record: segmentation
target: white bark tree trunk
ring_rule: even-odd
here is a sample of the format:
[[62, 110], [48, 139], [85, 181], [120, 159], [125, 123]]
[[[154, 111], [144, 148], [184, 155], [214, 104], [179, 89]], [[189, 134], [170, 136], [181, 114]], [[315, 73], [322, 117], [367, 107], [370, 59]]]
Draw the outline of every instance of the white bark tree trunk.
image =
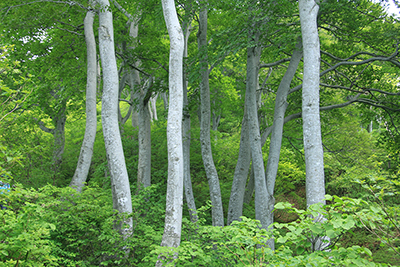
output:
[[303, 80], [302, 103], [303, 133], [306, 167], [306, 183], [307, 205], [311, 205], [317, 203], [321, 203], [325, 196], [324, 168], [323, 157], [323, 152], [321, 134], [319, 103], [319, 83], [320, 61], [320, 49], [317, 25], [317, 16], [319, 7], [315, 0], [299, 0], [300, 19], [302, 34], [304, 57], [304, 73]]
[[[117, 210], [121, 213], [132, 213], [132, 207], [130, 187], [122, 145], [118, 122], [118, 90], [119, 84], [115, 53], [113, 27], [113, 20], [108, 0], [97, 0], [100, 5], [99, 20], [99, 47], [102, 65], [103, 77], [102, 116], [102, 123], [106, 152], [111, 179], [113, 202], [113, 208]], [[132, 229], [132, 218], [124, 218], [122, 222], [116, 226], [125, 239], [129, 236]], [[128, 225], [128, 227], [123, 227], [123, 224]]]
[[[183, 160], [182, 137], [182, 122], [183, 100], [183, 79], [182, 75], [183, 71], [183, 61], [184, 39], [181, 27], [177, 15], [174, 0], [162, 0], [163, 12], [170, 39], [169, 76], [169, 94], [170, 94], [168, 115], [167, 130], [168, 164], [168, 177], [166, 203], [165, 225], [162, 239], [161, 246], [172, 247], [176, 247], [180, 246], [182, 221], [183, 189]], [[163, 266], [160, 259], [155, 266]]]
[[[80, 193], [84, 186], [89, 170], [93, 153], [93, 147], [95, 139], [97, 127], [96, 93], [97, 83], [97, 71], [96, 44], [93, 29], [93, 24], [95, 13], [91, 10], [87, 12], [84, 22], [84, 27], [85, 39], [87, 47], [87, 75], [86, 98], [86, 124], [85, 133], [76, 169], [70, 184], [70, 187], [75, 188]], [[90, 5], [92, 5], [92, 1], [90, 1]]]
[[[248, 118], [249, 136], [249, 142], [251, 150], [252, 161], [252, 165], [254, 169], [255, 189], [255, 207], [256, 219], [260, 221], [262, 227], [266, 229], [272, 223], [270, 213], [273, 208], [267, 206], [266, 203], [273, 203], [268, 199], [273, 197], [267, 190], [265, 175], [263, 158], [261, 146], [261, 139], [258, 120], [256, 92], [258, 76], [258, 69], [261, 52], [261, 48], [255, 45], [247, 48], [247, 67], [246, 90], [246, 95], [245, 99], [246, 103], [246, 109]], [[253, 43], [257, 43], [259, 34], [253, 22], [254, 27], [249, 30], [249, 41]], [[268, 244], [273, 250], [273, 243], [268, 242]]]
[[275, 203], [274, 194], [275, 183], [278, 170], [279, 162], [283, 131], [284, 120], [286, 109], [288, 105], [287, 101], [287, 96], [290, 89], [290, 84], [296, 72], [299, 63], [302, 57], [302, 53], [301, 40], [299, 40], [292, 55], [289, 65], [278, 88], [275, 101], [274, 120], [271, 132], [270, 145], [266, 171], [266, 180], [268, 193], [271, 195], [266, 206], [270, 208], [268, 215], [271, 218], [267, 219], [273, 223], [273, 208]]
[[[325, 189], [324, 172], [323, 151], [321, 133], [319, 102], [320, 58], [320, 47], [317, 23], [317, 18], [319, 6], [316, 0], [299, 0], [300, 19], [302, 35], [304, 59], [304, 67], [302, 99], [303, 138], [304, 146], [306, 169], [306, 190], [307, 206], [318, 203], [325, 204]], [[313, 250], [324, 250], [328, 244], [322, 241], [328, 237], [312, 237]], [[317, 218], [314, 220], [323, 221], [325, 218]]]
[[217, 171], [214, 164], [212, 153], [210, 135], [210, 100], [209, 77], [207, 50], [207, 0], [200, 1], [199, 25], [198, 42], [200, 57], [200, 70], [201, 74], [200, 89], [201, 112], [200, 131], [200, 139], [203, 163], [208, 181], [212, 206], [212, 222], [213, 226], [224, 226], [223, 208], [222, 203], [219, 181]]

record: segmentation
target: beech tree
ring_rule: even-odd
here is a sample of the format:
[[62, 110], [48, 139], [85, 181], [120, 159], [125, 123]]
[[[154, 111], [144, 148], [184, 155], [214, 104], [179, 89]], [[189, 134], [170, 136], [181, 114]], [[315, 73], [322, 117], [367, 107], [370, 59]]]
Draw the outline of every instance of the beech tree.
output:
[[[108, 0], [99, 0], [100, 7], [99, 18], [99, 46], [103, 77], [102, 116], [102, 122], [104, 138], [106, 149], [107, 160], [111, 178], [111, 183], [113, 198], [113, 207], [120, 213], [125, 215], [132, 213], [132, 207], [130, 187], [122, 145], [118, 122], [118, 83], [118, 73], [115, 56], [113, 22], [113, 18]], [[132, 217], [124, 217], [121, 223], [117, 227], [123, 236], [127, 238], [130, 234], [132, 230]]]
[[214, 226], [224, 226], [224, 219], [222, 202], [219, 181], [217, 172], [212, 155], [210, 135], [210, 99], [209, 74], [207, 52], [207, 20], [208, 8], [207, 1], [203, 0], [200, 3], [199, 21], [198, 44], [200, 59], [200, 71], [201, 75], [200, 88], [200, 98], [201, 105], [200, 110], [201, 114], [200, 119], [200, 137], [202, 156], [204, 166], [210, 190], [210, 195], [212, 207], [212, 218]]
[[[182, 78], [183, 68], [184, 36], [176, 12], [174, 0], [163, 0], [162, 3], [164, 17], [170, 40], [169, 71], [169, 103], [167, 129], [168, 159], [168, 179], [167, 184], [166, 207], [165, 226], [161, 246], [172, 247], [178, 247], [181, 240], [182, 214], [183, 188], [183, 161], [182, 138], [182, 123], [183, 101], [183, 76]], [[161, 260], [155, 266], [162, 266]]]
[[[87, 48], [87, 74], [86, 97], [86, 123], [85, 134], [75, 173], [71, 181], [70, 186], [74, 188], [79, 192], [81, 192], [87, 177], [92, 159], [93, 149], [97, 128], [96, 92], [97, 86], [97, 66], [96, 43], [93, 28], [93, 23], [95, 16], [95, 12], [92, 10], [88, 10], [84, 22], [85, 39]], [[89, 6], [93, 6], [93, 1], [89, 1]]]

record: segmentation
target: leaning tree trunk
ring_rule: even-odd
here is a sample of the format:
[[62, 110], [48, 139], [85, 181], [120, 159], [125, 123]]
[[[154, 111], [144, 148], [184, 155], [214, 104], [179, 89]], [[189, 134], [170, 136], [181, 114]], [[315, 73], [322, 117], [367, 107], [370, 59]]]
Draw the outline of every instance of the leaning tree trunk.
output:
[[[91, 162], [93, 151], [93, 147], [95, 139], [97, 127], [96, 93], [97, 83], [97, 69], [96, 46], [95, 38], [93, 30], [93, 24], [95, 13], [91, 10], [87, 12], [84, 22], [84, 29], [87, 48], [87, 75], [86, 98], [86, 126], [85, 133], [76, 169], [70, 184], [71, 188], [76, 188], [77, 192], [81, 192], [87, 178]], [[92, 1], [90, 1], [90, 5], [92, 5]]]
[[287, 69], [282, 79], [277, 91], [275, 103], [274, 117], [274, 121], [272, 126], [269, 152], [266, 170], [266, 180], [268, 192], [272, 197], [269, 198], [270, 203], [265, 204], [271, 209], [268, 213], [269, 219], [267, 220], [273, 222], [273, 209], [275, 200], [273, 196], [274, 192], [276, 179], [279, 163], [280, 153], [282, 141], [284, 120], [286, 109], [288, 105], [287, 101], [287, 97], [290, 87], [291, 82], [296, 72], [299, 63], [302, 57], [301, 41], [300, 39], [296, 46]]
[[[118, 122], [118, 74], [115, 55], [113, 27], [113, 20], [108, 0], [98, 0], [101, 10], [99, 13], [99, 47], [102, 65], [103, 77], [102, 116], [102, 120], [103, 130], [106, 152], [111, 179], [113, 202], [113, 207], [120, 213], [132, 214], [132, 207], [130, 187], [122, 145]], [[125, 239], [130, 235], [132, 228], [132, 218], [124, 217], [121, 223], [116, 226]]]
[[[304, 73], [303, 78], [302, 101], [303, 137], [306, 168], [306, 190], [307, 206], [318, 203], [325, 203], [325, 191], [323, 152], [319, 108], [320, 52], [320, 48], [317, 24], [317, 18], [319, 7], [318, 3], [314, 0], [299, 0], [299, 6], [304, 58]], [[323, 242], [326, 237], [314, 238], [313, 246], [312, 250], [324, 250], [328, 244]], [[315, 218], [315, 220], [325, 220], [322, 218]]]
[[[168, 115], [167, 130], [168, 164], [168, 176], [166, 202], [166, 206], [165, 225], [161, 245], [167, 247], [179, 247], [181, 238], [182, 216], [183, 188], [183, 160], [182, 137], [183, 86], [183, 79], [182, 75], [183, 71], [183, 62], [184, 40], [182, 31], [176, 11], [174, 0], [162, 0], [163, 12], [170, 39], [169, 76], [169, 94], [170, 94]], [[161, 259], [156, 264], [156, 266], [163, 266]]]
[[201, 8], [199, 16], [199, 23], [198, 44], [200, 56], [200, 70], [201, 74], [200, 89], [201, 114], [200, 127], [200, 138], [202, 157], [205, 170], [209, 185], [210, 195], [212, 207], [212, 222], [213, 226], [224, 226], [223, 208], [222, 203], [219, 181], [217, 171], [214, 164], [212, 153], [210, 135], [210, 100], [209, 75], [207, 53], [207, 0], [200, 1]]

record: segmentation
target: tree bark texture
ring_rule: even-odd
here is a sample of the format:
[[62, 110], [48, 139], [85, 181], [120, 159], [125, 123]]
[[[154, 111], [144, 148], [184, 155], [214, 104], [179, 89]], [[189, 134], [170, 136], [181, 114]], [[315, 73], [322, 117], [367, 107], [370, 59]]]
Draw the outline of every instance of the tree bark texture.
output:
[[[183, 69], [183, 62], [184, 40], [183, 33], [176, 12], [174, 0], [162, 0], [163, 13], [170, 39], [169, 76], [169, 93], [170, 97], [169, 102], [167, 129], [168, 165], [168, 178], [167, 187], [166, 206], [165, 225], [162, 239], [161, 246], [172, 247], [176, 247], [180, 246], [182, 221], [183, 189], [183, 160], [182, 137], [182, 121], [183, 99], [183, 79], [182, 75]], [[163, 266], [160, 259], [155, 266]]]
[[[101, 10], [99, 13], [99, 47], [102, 65], [103, 77], [102, 116], [102, 120], [103, 130], [106, 152], [111, 179], [112, 192], [113, 198], [113, 207], [120, 213], [132, 213], [132, 207], [130, 187], [122, 145], [118, 122], [118, 91], [119, 87], [118, 75], [115, 54], [113, 27], [113, 20], [108, 0], [98, 0]], [[124, 238], [128, 237], [132, 229], [132, 218], [125, 218], [117, 227]], [[123, 228], [123, 223], [129, 226]]]
[[[184, 171], [184, 189], [185, 197], [189, 212], [191, 222], [196, 222], [198, 218], [192, 186], [190, 171], [190, 151], [191, 135], [190, 131], [191, 127], [191, 123], [189, 107], [188, 98], [188, 83], [187, 76], [183, 68], [183, 126], [183, 149]], [[188, 55], [188, 40], [191, 30], [191, 17], [188, 16], [189, 12], [188, 10], [185, 10], [184, 31], [184, 52], [183, 56], [185, 59]]]
[[[256, 93], [258, 76], [258, 69], [261, 52], [261, 48], [255, 45], [247, 48], [247, 66], [246, 89], [246, 95], [245, 97], [249, 131], [249, 142], [251, 150], [252, 161], [252, 165], [254, 169], [255, 189], [255, 207], [256, 219], [259, 220], [263, 228], [267, 229], [268, 226], [271, 225], [270, 216], [271, 207], [269, 207], [265, 204], [272, 202], [268, 199], [273, 197], [267, 190], [265, 175], [263, 158], [261, 146], [261, 139], [258, 118]], [[257, 43], [258, 39], [259, 33], [253, 30], [257, 27], [252, 27], [249, 31], [249, 41]]]
[[272, 126], [269, 151], [266, 172], [266, 179], [267, 189], [270, 196], [266, 205], [270, 209], [268, 215], [271, 217], [267, 220], [273, 222], [273, 210], [275, 202], [274, 196], [275, 183], [278, 170], [281, 146], [282, 142], [284, 119], [286, 110], [288, 105], [287, 101], [287, 97], [290, 87], [291, 82], [296, 72], [299, 63], [302, 57], [301, 40], [299, 40], [291, 58], [289, 65], [282, 79], [277, 91], [275, 103], [274, 116], [274, 121]]
[[90, 166], [93, 153], [93, 147], [95, 139], [97, 127], [96, 93], [97, 83], [97, 65], [96, 44], [93, 29], [93, 23], [95, 15], [94, 11], [88, 11], [84, 21], [84, 27], [85, 39], [87, 47], [87, 74], [86, 97], [86, 124], [85, 133], [76, 169], [70, 184], [70, 187], [75, 188], [79, 194], [82, 190], [86, 181]]
[[217, 171], [214, 164], [212, 153], [210, 135], [210, 99], [209, 76], [207, 52], [207, 1], [201, 1], [200, 4], [201, 8], [199, 16], [198, 46], [200, 55], [200, 70], [201, 74], [200, 89], [200, 98], [201, 104], [200, 108], [201, 112], [200, 131], [200, 139], [203, 163], [208, 181], [212, 206], [212, 222], [213, 226], [224, 226], [223, 208], [222, 203], [219, 181]]
[[[302, 35], [304, 59], [304, 68], [302, 97], [303, 138], [306, 168], [306, 190], [307, 206], [318, 203], [325, 204], [325, 189], [324, 172], [323, 151], [321, 133], [319, 99], [320, 61], [320, 47], [317, 23], [317, 18], [319, 7], [318, 3], [314, 0], [299, 0], [300, 19]], [[329, 238], [325, 236], [321, 237], [311, 237], [312, 246], [312, 250], [324, 250], [329, 244]], [[323, 222], [325, 219], [320, 215], [315, 218], [315, 221]]]
[[306, 168], [306, 184], [307, 206], [323, 202], [325, 195], [323, 152], [321, 133], [319, 102], [319, 94], [320, 48], [317, 24], [317, 16], [319, 7], [315, 0], [299, 0], [300, 18], [303, 44], [304, 58], [304, 73], [303, 80], [302, 103], [303, 134]]

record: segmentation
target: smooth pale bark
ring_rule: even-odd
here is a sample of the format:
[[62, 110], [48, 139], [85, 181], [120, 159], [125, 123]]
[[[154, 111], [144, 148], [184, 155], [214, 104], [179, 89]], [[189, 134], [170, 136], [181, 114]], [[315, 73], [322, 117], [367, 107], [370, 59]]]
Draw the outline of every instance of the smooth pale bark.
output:
[[158, 92], [154, 97], [151, 97], [149, 103], [150, 101], [150, 106], [149, 108], [151, 116], [151, 121], [155, 120], [157, 121], [158, 119], [156, 105], [157, 100], [158, 96]]
[[266, 177], [267, 189], [271, 197], [267, 200], [271, 202], [266, 204], [270, 209], [268, 214], [270, 217], [268, 220], [273, 222], [273, 208], [275, 203], [274, 194], [275, 183], [278, 170], [281, 146], [282, 142], [284, 119], [286, 110], [288, 105], [287, 100], [287, 96], [290, 89], [290, 85], [302, 57], [302, 53], [301, 40], [299, 40], [292, 55], [289, 65], [282, 79], [277, 91], [276, 95], [274, 115], [274, 120], [271, 131], [270, 145], [266, 171]]
[[[318, 203], [325, 204], [325, 187], [324, 174], [323, 151], [321, 133], [319, 103], [320, 57], [320, 48], [317, 24], [317, 18], [319, 7], [318, 3], [314, 0], [299, 0], [300, 19], [302, 35], [304, 59], [304, 68], [302, 98], [303, 139], [306, 168], [306, 190], [307, 206]], [[312, 237], [312, 250], [323, 250], [327, 247], [329, 243], [322, 242], [329, 239], [326, 237]], [[325, 220], [321, 215], [314, 219], [319, 222]]]
[[93, 23], [95, 15], [95, 12], [89, 10], [86, 15], [84, 22], [84, 30], [87, 49], [87, 74], [86, 97], [86, 124], [85, 133], [76, 169], [70, 184], [70, 187], [75, 188], [77, 192], [81, 192], [85, 184], [91, 163], [93, 152], [93, 147], [95, 139], [97, 127], [96, 93], [97, 83], [97, 69], [96, 46], [95, 38], [93, 30]]
[[200, 87], [200, 100], [201, 104], [200, 108], [201, 112], [200, 131], [200, 138], [202, 157], [205, 170], [209, 186], [212, 209], [212, 226], [224, 226], [223, 209], [218, 174], [214, 164], [212, 153], [210, 135], [210, 100], [209, 77], [207, 50], [207, 1], [200, 1], [201, 8], [199, 18], [198, 46], [200, 55], [200, 72], [201, 76]]
[[[167, 129], [168, 165], [168, 176], [166, 202], [166, 209], [164, 233], [162, 239], [161, 246], [172, 247], [179, 247], [181, 239], [182, 216], [183, 194], [183, 160], [182, 137], [183, 86], [183, 62], [184, 40], [183, 33], [177, 15], [174, 0], [162, 0], [162, 4], [164, 17], [168, 31], [170, 40], [169, 73], [169, 93], [170, 97], [169, 102]], [[155, 266], [163, 266], [160, 259]]]
[[[261, 48], [256, 46], [247, 47], [247, 66], [246, 89], [246, 97], [245, 97], [249, 131], [249, 142], [251, 150], [252, 161], [252, 165], [254, 169], [255, 189], [255, 207], [256, 219], [260, 221], [262, 228], [266, 229], [271, 223], [269, 213], [272, 209], [265, 204], [272, 202], [268, 200], [273, 196], [267, 191], [263, 157], [261, 147], [261, 139], [259, 127], [257, 107], [257, 92], [256, 94], [258, 75], [258, 69], [261, 52]], [[257, 42], [258, 40], [258, 32], [254, 33], [253, 29], [249, 29], [249, 40]], [[268, 241], [268, 245], [271, 246], [271, 245]]]
[[249, 142], [247, 121], [247, 117], [246, 106], [242, 122], [241, 135], [238, 159], [233, 179], [232, 186], [229, 203], [227, 219], [227, 225], [229, 225], [234, 221], [239, 220], [242, 215], [244, 198], [245, 194], [245, 188], [249, 169], [251, 157]]
[[306, 184], [307, 206], [317, 203], [322, 203], [325, 196], [323, 152], [321, 133], [319, 103], [319, 81], [320, 59], [320, 49], [317, 25], [317, 16], [319, 7], [315, 0], [299, 0], [300, 19], [303, 43], [304, 59], [304, 73], [303, 80], [302, 103], [303, 134], [306, 168]]
[[[191, 222], [195, 222], [198, 220], [197, 213], [192, 186], [190, 171], [190, 151], [191, 135], [190, 131], [191, 127], [190, 113], [188, 103], [188, 81], [183, 68], [183, 120], [182, 124], [183, 130], [183, 149], [184, 171], [184, 189], [185, 197], [189, 212]], [[187, 10], [185, 11], [184, 30], [184, 52], [183, 57], [187, 59], [188, 53], [188, 39], [192, 28], [191, 25], [191, 19], [187, 14], [190, 12]], [[191, 3], [188, 5], [191, 6]]]
[[[132, 213], [132, 207], [130, 187], [122, 145], [118, 122], [118, 91], [119, 87], [118, 74], [115, 55], [113, 24], [113, 20], [111, 11], [108, 0], [98, 0], [101, 10], [99, 13], [99, 46], [103, 76], [103, 85], [102, 108], [101, 114], [106, 153], [111, 179], [113, 202], [113, 208], [120, 213]], [[124, 217], [121, 223], [116, 226], [125, 239], [128, 237], [132, 230], [132, 218]]]

